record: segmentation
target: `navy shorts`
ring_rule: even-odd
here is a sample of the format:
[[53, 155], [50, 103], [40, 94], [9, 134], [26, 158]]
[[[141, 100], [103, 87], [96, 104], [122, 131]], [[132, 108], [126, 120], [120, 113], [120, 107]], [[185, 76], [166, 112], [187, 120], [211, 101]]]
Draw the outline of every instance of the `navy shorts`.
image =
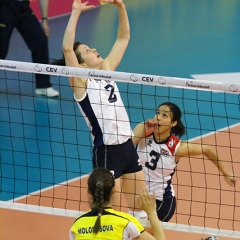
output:
[[163, 221], [164, 222], [168, 222], [172, 217], [175, 211], [176, 207], [176, 199], [177, 198], [173, 197], [163, 201], [156, 200], [157, 209], [157, 213], [159, 220]]
[[106, 168], [112, 171], [113, 171], [115, 179], [120, 178], [123, 174], [127, 174], [141, 171], [142, 167], [140, 163], [138, 155], [134, 146], [131, 139], [128, 140], [128, 141], [122, 144], [114, 145], [103, 145], [98, 147], [94, 147], [93, 150], [93, 159], [92, 157], [93, 164], [93, 168]]

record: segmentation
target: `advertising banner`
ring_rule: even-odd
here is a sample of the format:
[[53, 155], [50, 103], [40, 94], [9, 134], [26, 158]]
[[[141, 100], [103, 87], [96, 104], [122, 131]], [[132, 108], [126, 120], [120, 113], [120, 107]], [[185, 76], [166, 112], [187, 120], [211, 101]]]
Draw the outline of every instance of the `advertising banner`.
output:
[[[58, 16], [66, 14], [71, 12], [73, 0], [49, 0], [49, 7], [48, 16], [49, 18]], [[31, 0], [31, 7], [38, 19], [41, 19], [41, 15], [40, 6], [39, 0]], [[100, 5], [99, 1], [97, 0], [88, 0], [89, 2], [88, 6], [89, 5], [93, 5], [97, 6]]]

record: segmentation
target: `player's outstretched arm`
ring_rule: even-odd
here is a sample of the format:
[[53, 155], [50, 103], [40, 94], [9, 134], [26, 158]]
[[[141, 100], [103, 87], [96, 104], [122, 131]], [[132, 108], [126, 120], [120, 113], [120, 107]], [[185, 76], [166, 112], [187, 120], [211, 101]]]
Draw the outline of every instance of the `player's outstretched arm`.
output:
[[234, 172], [229, 171], [227, 167], [225, 165], [223, 160], [221, 160], [216, 152], [212, 147], [208, 145], [195, 143], [187, 142], [182, 141], [176, 153], [176, 159], [178, 159], [185, 156], [195, 156], [203, 154], [204, 155], [220, 170], [228, 184], [232, 186], [236, 185], [237, 177], [232, 173]]
[[[80, 0], [74, 0], [72, 6], [72, 11], [66, 28], [65, 31], [63, 39], [62, 48], [65, 60], [66, 66], [75, 67], [79, 67], [79, 65], [78, 60], [74, 51], [73, 48], [75, 40], [75, 35], [77, 23], [80, 16], [82, 12], [90, 9], [96, 7], [92, 5], [87, 6], [88, 2], [89, 1], [83, 2]], [[83, 79], [74, 77], [70, 77], [69, 80], [70, 85], [72, 88], [74, 92], [81, 91], [85, 91], [86, 85], [86, 79]]]
[[130, 38], [130, 27], [127, 12], [125, 6], [125, 5], [122, 0], [102, 0], [102, 2], [113, 4], [117, 6], [118, 8], [118, 28], [117, 37], [115, 42], [110, 52], [106, 58], [104, 59], [104, 63], [102, 67], [103, 70], [114, 70], [117, 68], [123, 57], [129, 42]]

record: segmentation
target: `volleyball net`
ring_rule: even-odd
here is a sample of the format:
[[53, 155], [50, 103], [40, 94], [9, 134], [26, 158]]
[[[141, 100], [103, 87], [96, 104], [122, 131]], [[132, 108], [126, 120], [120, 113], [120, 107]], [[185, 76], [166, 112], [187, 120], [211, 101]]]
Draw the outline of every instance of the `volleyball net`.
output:
[[[181, 138], [188, 141], [211, 145], [216, 151], [227, 167], [237, 175], [240, 168], [240, 150], [239, 146], [240, 130], [240, 113], [239, 102], [240, 84], [233, 83], [207, 81], [132, 73], [95, 70], [11, 61], [0, 60], [0, 179], [0, 207], [5, 208], [75, 217], [82, 211], [86, 211], [89, 207], [86, 188], [87, 178], [92, 169], [92, 140], [88, 127], [73, 98], [73, 94], [68, 82], [68, 77], [72, 76], [117, 81], [119, 89], [133, 129], [138, 123], [153, 117], [159, 104], [167, 101], [177, 104], [182, 111], [182, 121], [186, 128], [186, 134]], [[207, 158], [201, 155], [180, 160], [173, 178], [173, 185], [176, 192], [177, 206], [175, 214], [169, 223], [163, 223], [163, 228], [181, 231], [203, 233], [210, 235], [223, 236], [240, 239], [240, 192], [239, 183], [234, 187], [229, 186], [220, 172]], [[52, 76], [52, 82], [60, 91], [61, 97], [54, 99], [33, 96], [35, 83], [34, 74], [48, 74]], [[123, 209], [127, 207], [123, 204]]]

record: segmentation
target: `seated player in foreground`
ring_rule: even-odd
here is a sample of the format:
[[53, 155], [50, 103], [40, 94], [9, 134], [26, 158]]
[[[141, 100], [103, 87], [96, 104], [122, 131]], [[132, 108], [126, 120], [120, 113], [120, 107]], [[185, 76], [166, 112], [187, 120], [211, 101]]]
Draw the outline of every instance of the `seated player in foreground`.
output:
[[137, 219], [130, 214], [113, 210], [112, 205], [114, 200], [115, 186], [115, 180], [113, 175], [108, 169], [102, 168], [98, 168], [93, 171], [89, 177], [88, 182], [88, 192], [92, 199], [91, 203], [92, 207], [90, 211], [86, 212], [76, 219], [69, 233], [71, 240], [85, 239], [126, 240], [134, 239], [139, 240], [167, 240], [162, 229], [156, 213], [156, 195], [152, 198], [146, 189], [141, 190], [138, 199], [139, 206], [147, 213], [152, 229], [153, 235], [144, 230], [144, 228]]
[[234, 186], [237, 179], [232, 172], [227, 169], [223, 161], [218, 156], [215, 150], [211, 146], [203, 144], [193, 143], [186, 141], [182, 141], [179, 139], [185, 132], [185, 128], [181, 120], [182, 113], [178, 106], [170, 102], [164, 102], [157, 109], [156, 114], [153, 119], [149, 119], [145, 123], [141, 123], [136, 126], [134, 130], [134, 136], [133, 141], [134, 145], [138, 144], [137, 149], [140, 160], [143, 167], [148, 190], [156, 192], [157, 210], [158, 218], [162, 221], [166, 222], [170, 220], [175, 211], [176, 203], [175, 193], [172, 184], [172, 178], [177, 164], [180, 158], [194, 156], [204, 154], [220, 171], [229, 185]]

